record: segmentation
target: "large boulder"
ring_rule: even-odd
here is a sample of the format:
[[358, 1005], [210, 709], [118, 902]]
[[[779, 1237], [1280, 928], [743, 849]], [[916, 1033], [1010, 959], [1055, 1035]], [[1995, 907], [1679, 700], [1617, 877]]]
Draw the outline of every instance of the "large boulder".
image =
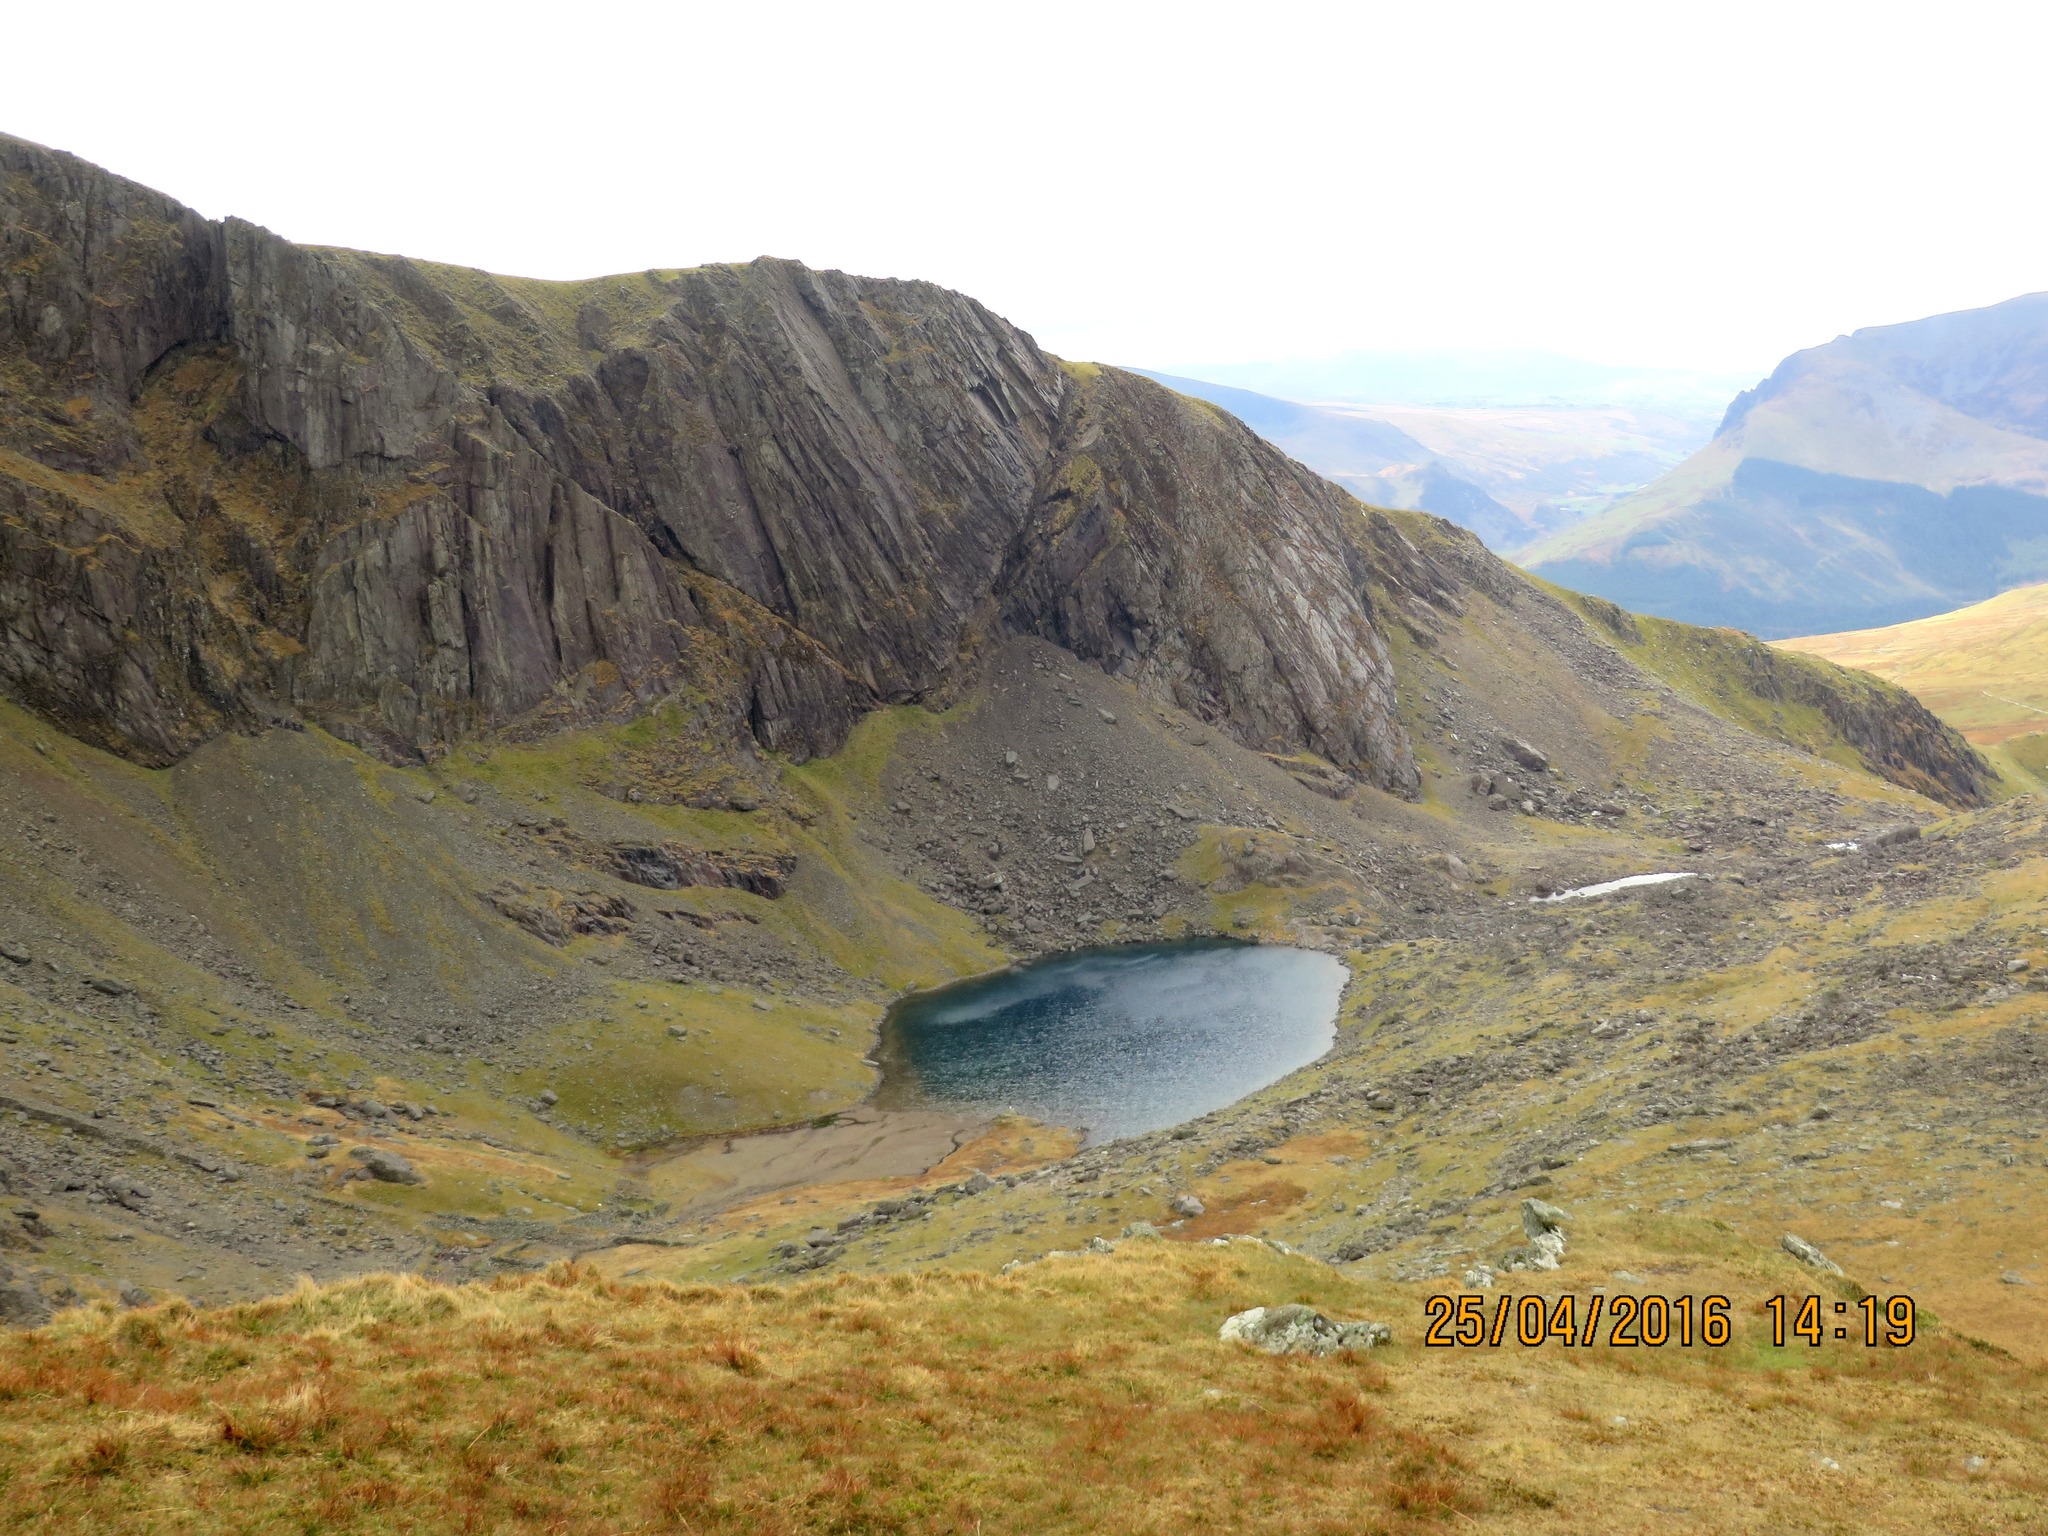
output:
[[379, 1181], [403, 1184], [421, 1184], [425, 1182], [423, 1176], [400, 1154], [385, 1149], [358, 1146], [348, 1154], [373, 1178]]
[[1520, 1218], [1528, 1242], [1510, 1249], [1502, 1255], [1499, 1268], [1504, 1271], [1524, 1270], [1551, 1271], [1559, 1269], [1566, 1246], [1564, 1227], [1566, 1212], [1534, 1197], [1524, 1199], [1520, 1209]]
[[1562, 1209], [1534, 1197], [1524, 1198], [1520, 1210], [1520, 1218], [1526, 1235], [1533, 1241], [1548, 1233], [1562, 1230], [1567, 1215]]
[[1274, 1307], [1256, 1307], [1229, 1317], [1218, 1332], [1220, 1341], [1241, 1343], [1270, 1354], [1301, 1354], [1324, 1356], [1342, 1351], [1363, 1350], [1391, 1340], [1391, 1326], [1379, 1322], [1338, 1322], [1304, 1304], [1287, 1304]]

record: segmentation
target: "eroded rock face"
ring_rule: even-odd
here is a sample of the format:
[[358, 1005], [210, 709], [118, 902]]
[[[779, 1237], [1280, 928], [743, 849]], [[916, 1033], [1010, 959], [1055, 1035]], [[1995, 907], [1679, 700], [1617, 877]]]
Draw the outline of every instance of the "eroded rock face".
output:
[[1070, 392], [1046, 486], [1012, 561], [1004, 602], [1009, 618], [1225, 727], [1254, 748], [1304, 746], [1390, 790], [1412, 791], [1417, 781], [1411, 745], [1395, 714], [1393, 668], [1368, 591], [1374, 564], [1358, 528], [1364, 512], [1350, 496], [1289, 460], [1234, 419], [1115, 369], [1086, 369]]
[[654, 846], [621, 844], [608, 850], [607, 868], [621, 880], [655, 889], [672, 890], [690, 886], [704, 886], [740, 889], [774, 900], [783, 896], [796, 861], [793, 855], [693, 849], [679, 844], [669, 843]]
[[[311, 720], [395, 761], [436, 756], [464, 737], [627, 718], [665, 700], [687, 700], [695, 739], [801, 759], [836, 747], [862, 712], [884, 702], [947, 699], [986, 640], [1005, 629], [1050, 638], [1261, 750], [1314, 754], [1332, 794], [1355, 780], [1414, 794], [1415, 757], [1396, 708], [1388, 625], [1428, 638], [1474, 588], [1498, 595], [1518, 578], [1465, 536], [1411, 542], [1398, 523], [1305, 471], [1225, 414], [1122, 371], [1063, 364], [973, 300], [926, 283], [869, 280], [778, 261], [547, 284], [355, 252], [300, 248], [239, 220], [216, 223], [71, 157], [0, 137], [0, 688], [77, 735], [151, 764], [171, 763], [216, 732]], [[1876, 750], [1935, 780], [1950, 766], [1917, 731], [1858, 716]]]
[[978, 303], [928, 284], [870, 281], [775, 261], [568, 285], [525, 283], [386, 257], [298, 248], [237, 220], [218, 224], [64, 155], [0, 139], [9, 268], [0, 349], [10, 383], [0, 475], [0, 674], [12, 692], [79, 734], [149, 762], [170, 762], [219, 729], [253, 727], [291, 708], [393, 759], [433, 754], [474, 731], [628, 714], [685, 689], [705, 700], [711, 727], [799, 758], [835, 746], [863, 708], [942, 693], [978, 638], [1002, 622], [1064, 640], [1260, 744], [1308, 747], [1391, 788], [1414, 782], [1358, 549], [1342, 527], [1356, 506], [1228, 420], [1128, 374], [1067, 369]]

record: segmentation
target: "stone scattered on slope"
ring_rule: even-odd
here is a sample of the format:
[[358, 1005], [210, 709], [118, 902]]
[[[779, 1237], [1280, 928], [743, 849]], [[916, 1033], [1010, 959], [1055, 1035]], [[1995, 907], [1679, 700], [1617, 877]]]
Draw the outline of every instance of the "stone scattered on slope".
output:
[[1301, 1354], [1325, 1356], [1342, 1351], [1369, 1349], [1391, 1339], [1391, 1328], [1388, 1324], [1371, 1322], [1340, 1323], [1303, 1304], [1288, 1304], [1275, 1307], [1256, 1307], [1229, 1317], [1219, 1329], [1220, 1341], [1242, 1343], [1270, 1354]]
[[1810, 1267], [1829, 1274], [1839, 1275], [1843, 1273], [1841, 1267], [1829, 1258], [1816, 1246], [1794, 1234], [1787, 1233], [1781, 1236], [1780, 1244], [1784, 1251]]
[[37, 1327], [49, 1321], [51, 1309], [41, 1294], [33, 1286], [23, 1283], [0, 1283], [0, 1324], [24, 1327]]
[[1504, 1252], [1498, 1267], [1503, 1271], [1524, 1270], [1553, 1271], [1559, 1269], [1566, 1246], [1566, 1236], [1562, 1226], [1567, 1218], [1563, 1210], [1531, 1196], [1523, 1200], [1520, 1210], [1521, 1223], [1529, 1241]]
[[425, 1182], [423, 1177], [401, 1154], [378, 1148], [358, 1147], [351, 1150], [349, 1156], [377, 1181], [405, 1184], [420, 1184]]
[[1184, 1218], [1194, 1218], [1203, 1215], [1206, 1208], [1198, 1197], [1190, 1193], [1184, 1193], [1173, 1198], [1169, 1203], [1170, 1208], [1175, 1214]]

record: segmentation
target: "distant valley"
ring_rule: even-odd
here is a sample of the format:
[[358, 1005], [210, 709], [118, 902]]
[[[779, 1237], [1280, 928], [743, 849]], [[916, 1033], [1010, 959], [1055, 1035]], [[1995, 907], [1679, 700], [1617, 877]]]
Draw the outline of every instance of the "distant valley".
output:
[[[1460, 403], [1379, 403], [1332, 399], [1308, 403], [1205, 379], [1139, 369], [1150, 378], [1229, 411], [1283, 451], [1373, 504], [1435, 513], [1477, 533], [1494, 551], [1511, 555], [1592, 515], [1672, 469], [1710, 438], [1719, 410], [1694, 399], [1630, 404], [1566, 400], [1533, 385], [1518, 390], [1510, 373], [1492, 398], [1474, 389], [1460, 392]], [[1328, 380], [1311, 370], [1294, 381], [1306, 390]], [[1388, 389], [1401, 388], [1401, 376], [1389, 376]]]
[[2032, 294], [1986, 308], [1863, 330], [1791, 356], [1763, 384], [1735, 399], [1713, 441], [1653, 484], [1522, 552], [1525, 562], [1544, 577], [1646, 611], [1691, 622], [1740, 626], [1770, 638], [1883, 626], [1944, 612], [2048, 575], [2048, 294]]

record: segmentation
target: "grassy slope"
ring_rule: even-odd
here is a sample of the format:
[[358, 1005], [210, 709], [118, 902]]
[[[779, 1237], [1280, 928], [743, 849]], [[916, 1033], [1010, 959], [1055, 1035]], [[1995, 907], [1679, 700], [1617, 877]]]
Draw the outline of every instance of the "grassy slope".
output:
[[[1545, 928], [1492, 949], [1459, 938], [1359, 944], [1337, 1053], [1245, 1106], [1256, 1115], [1295, 1094], [1507, 1051], [1526, 1071], [1451, 1101], [1364, 1107], [1249, 1156], [1198, 1143], [1103, 1178], [1080, 1204], [1041, 1184], [938, 1204], [930, 1220], [880, 1235], [858, 1262], [899, 1273], [738, 1288], [692, 1282], [761, 1271], [773, 1246], [878, 1191], [729, 1212], [692, 1248], [617, 1247], [594, 1262], [611, 1276], [438, 1291], [415, 1281], [369, 1281], [227, 1311], [86, 1312], [0, 1353], [1, 1472], [44, 1528], [223, 1529], [973, 1529], [1176, 1528], [1371, 1530], [1462, 1517], [1526, 1530], [1755, 1529], [1793, 1525], [1824, 1497], [1838, 1529], [2024, 1530], [2042, 1509], [2038, 1363], [2048, 1356], [2039, 1292], [1999, 1286], [2001, 1265], [2037, 1274], [2042, 1206], [2024, 1119], [1956, 1126], [1956, 1101], [1901, 1085], [1910, 1055], [1962, 1053], [2027, 1024], [2032, 994], [1951, 1010], [1902, 1006], [1873, 1040], [1729, 1081], [1719, 1110], [1579, 1151], [1545, 1191], [1573, 1211], [1573, 1253], [1549, 1288], [1633, 1284], [1737, 1296], [1743, 1347], [1723, 1354], [1418, 1351], [1421, 1297], [1511, 1240], [1516, 1192], [1473, 1198], [1562, 1118], [1663, 1092], [1689, 1073], [1689, 1022], [1726, 1041], [1808, 1004], [1859, 958], [1967, 938], [2030, 949], [2048, 914], [2039, 822], [2017, 804], [1952, 826], [1996, 846], [1928, 845], [1924, 868], [1982, 872], [1915, 899], [1910, 865], [1862, 895], [1786, 899], [1758, 912], [1780, 943], [1705, 966], [1665, 968], [1681, 909], [1644, 901], [1545, 913]], [[972, 925], [891, 873], [848, 829], [879, 810], [881, 774], [930, 717], [899, 710], [873, 719], [844, 754], [786, 776], [808, 819], [584, 803], [622, 739], [602, 733], [465, 759], [444, 773], [540, 811], [631, 816], [686, 842], [813, 839], [826, 886], [774, 903], [713, 891], [691, 901], [752, 905], [762, 924], [846, 934], [847, 962], [889, 987], [989, 963]], [[1942, 1320], [1910, 1354], [1780, 1354], [1755, 1346], [1760, 1295], [1811, 1284], [1774, 1246], [1785, 1226], [1818, 1238], [1870, 1290], [1911, 1289]], [[513, 1130], [539, 1157], [452, 1145], [427, 1191], [353, 1185], [344, 1198], [393, 1205], [593, 1198], [609, 1173], [588, 1141], [549, 1135], [504, 1096], [537, 1083], [490, 1063], [456, 1108]], [[229, 930], [265, 909], [236, 897], [204, 804], [60, 739], [42, 757], [21, 721], [9, 767], [64, 778], [129, 840], [150, 803]], [[1318, 1243], [1337, 1202], [1412, 1225], [1402, 1243], [1344, 1271], [1251, 1247], [1146, 1246], [989, 1276], [1003, 1261], [1155, 1219], [1173, 1188], [1199, 1189], [1211, 1213], [1182, 1236], [1245, 1232]], [[1371, 1366], [1272, 1364], [1219, 1349], [1213, 1328], [1228, 1309], [1296, 1297], [1394, 1322], [1398, 1346]], [[474, 891], [435, 875], [438, 818], [472, 816], [452, 793], [420, 805], [429, 777], [358, 765], [365, 793], [400, 827], [376, 892], [467, 911]], [[1588, 831], [1473, 811], [1434, 792], [1423, 804], [1313, 808], [1414, 829], [1477, 815], [1507, 881], [1555, 856], [1594, 857]], [[1556, 750], [1656, 780], [1684, 721], [1650, 709], [1562, 734]], [[1493, 666], [1522, 680], [1512, 731], [1578, 718], [1565, 685], [1501, 637], [1472, 632], [1451, 645], [1468, 680]], [[1598, 1016], [1640, 1007], [1661, 1021], [1603, 1058], [1552, 1070], [1542, 1053]], [[1251, 889], [1214, 895], [1215, 915], [1284, 938], [1318, 889]], [[1896, 816], [1913, 798], [1838, 760], [1801, 769]], [[315, 738], [226, 744], [248, 762], [218, 793], [259, 796], [268, 749], [331, 750]], [[600, 1039], [665, 1038], [664, 1019], [622, 987]], [[1600, 843], [1601, 860], [1680, 857], [1677, 834], [1631, 822], [1627, 849]], [[1716, 665], [1678, 645], [1652, 669], [1714, 697]], [[314, 938], [348, 960], [370, 942], [338, 899]], [[1187, 872], [1219, 871], [1238, 830], [1204, 831]], [[1806, 1119], [1820, 1097], [1872, 1108], [1867, 1123]], [[1730, 1141], [1721, 1158], [1672, 1158], [1665, 1145], [1702, 1136]], [[282, 955], [276, 985], [327, 1009]], [[417, 926], [401, 909], [374, 927], [387, 947]], [[522, 965], [570, 958], [510, 935]], [[2019, 1173], [1978, 1164], [1994, 1147], [2020, 1148]], [[306, 1129], [280, 1116], [260, 1133], [295, 1145]], [[207, 1135], [258, 1136], [192, 1109]], [[572, 1022], [561, 1032], [562, 1065], [589, 1033]], [[324, 1012], [305, 1044], [347, 1034]], [[123, 969], [174, 961], [170, 946]]]
[[[1825, 1368], [1769, 1344], [1762, 1317], [1742, 1307], [1724, 1350], [1420, 1350], [1404, 1315], [1403, 1341], [1366, 1357], [1276, 1360], [1215, 1342], [1216, 1324], [1242, 1306], [1296, 1297], [1342, 1317], [1408, 1311], [1409, 1299], [1247, 1240], [1220, 1247], [1132, 1243], [1113, 1256], [1050, 1260], [1005, 1277], [952, 1273], [843, 1278], [745, 1290], [614, 1285], [582, 1269], [458, 1290], [380, 1277], [205, 1314], [181, 1306], [78, 1312], [51, 1332], [0, 1340], [6, 1525], [45, 1532], [832, 1531], [1404, 1532], [1429, 1529], [2019, 1531], [2044, 1490], [2044, 1375], [1932, 1331], [1909, 1350], [1831, 1350]], [[1809, 1287], [1789, 1261], [1707, 1262], [1688, 1282], [1726, 1290]]]
[[[815, 1530], [1092, 1529], [1398, 1530], [1425, 1525], [1583, 1531], [1782, 1529], [1829, 1509], [1816, 1529], [2026, 1531], [2043, 1509], [2041, 1371], [1966, 1340], [1985, 1335], [2035, 1361], [2048, 1341], [2033, 1294], [1990, 1279], [2048, 1218], [2029, 1174], [1953, 1172], [1941, 1107], [1902, 1092], [1895, 1035], [1734, 1086], [1767, 1111], [1687, 1122], [1588, 1153], [1546, 1193], [1572, 1209], [1574, 1250], [1543, 1290], [1585, 1292], [1623, 1271], [1660, 1290], [1735, 1296], [1740, 1346], [1721, 1353], [1418, 1350], [1421, 1297], [1455, 1280], [1403, 1280], [1402, 1250], [1340, 1272], [1250, 1246], [1127, 1245], [1112, 1258], [1054, 1259], [1012, 1273], [896, 1273], [772, 1287], [613, 1286], [588, 1275], [442, 1291], [411, 1280], [372, 1280], [220, 1312], [91, 1310], [0, 1352], [1, 1474], [37, 1530]], [[1936, 901], [1783, 908], [1780, 953], [1658, 986], [1600, 977], [1615, 909], [1582, 914], [1578, 939], [1503, 967], [1425, 942], [1360, 951], [1344, 1042], [1374, 1054], [1375, 1071], [1485, 1048], [1503, 1019], [1555, 1028], [1617, 1004], [1704, 1011], [1718, 1034], [1770, 1017], [1848, 958], [1990, 927], [2020, 943], [2048, 920], [2048, 879], [2037, 856]], [[1458, 1109], [1488, 1123], [1475, 1133], [1422, 1109], [1279, 1145], [1270, 1155], [1158, 1176], [1156, 1192], [1187, 1183], [1211, 1202], [1210, 1228], [1297, 1238], [1331, 1200], [1389, 1199], [1425, 1209], [1472, 1180], [1472, 1150], [1513, 1144], [1580, 1099], [1624, 1093], [1660, 1052], [1656, 1040], [1623, 1064], [1483, 1094]], [[1909, 1353], [1765, 1348], [1754, 1306], [1764, 1293], [1814, 1287], [1773, 1245], [1780, 1228], [1805, 1230], [1850, 1264], [1851, 1282], [1885, 1294], [1909, 1288], [1938, 1318]], [[1366, 1363], [1272, 1363], [1216, 1346], [1213, 1326], [1236, 1307], [1294, 1298], [1396, 1323], [1398, 1346]], [[1891, 1104], [1886, 1125], [1856, 1125], [1874, 1151], [1770, 1167], [1769, 1147], [1806, 1146], [1802, 1106], [1818, 1096]], [[1895, 1019], [1939, 1053], [2025, 1021], [2024, 999], [1997, 1007]], [[1127, 1177], [1082, 1222], [1037, 1231], [1034, 1248], [1161, 1212]], [[1451, 1244], [1498, 1247], [1512, 1222], [1513, 1194], [1470, 1212]], [[1660, 1156], [1666, 1140], [1730, 1136], [1742, 1165]], [[1433, 1022], [1418, 1038], [1387, 1003], [1428, 994]], [[2021, 842], [2041, 833], [2015, 806], [1981, 818]], [[1019, 1246], [999, 1239], [961, 1250], [955, 1262], [988, 1267]], [[942, 1203], [931, 1237], [959, 1236], [978, 1213]], [[1287, 1092], [1345, 1075], [1341, 1053]], [[607, 1268], [645, 1263], [648, 1250], [620, 1249]], [[880, 1265], [921, 1265], [908, 1249], [875, 1255]]]
[[1739, 462], [1740, 454], [1725, 443], [1716, 440], [1649, 485], [1593, 515], [1568, 525], [1520, 552], [1519, 562], [1532, 567], [1578, 559], [1610, 564], [1632, 537], [1650, 528], [1677, 523], [1684, 555], [1693, 559], [1710, 559], [1707, 550], [1683, 545], [1684, 515], [1693, 505], [1723, 488]]
[[2042, 690], [2048, 671], [2048, 583], [2020, 588], [1952, 612], [1883, 628], [1779, 641], [1778, 648], [1817, 656], [1874, 674], [1910, 690], [1979, 746], [2001, 746], [2048, 729], [2048, 693]]
[[[790, 800], [810, 818], [614, 804], [588, 787], [661, 722], [463, 754], [433, 772], [391, 770], [316, 732], [219, 739], [177, 770], [147, 771], [52, 732], [0, 701], [0, 770], [32, 803], [63, 808], [63, 839], [116, 883], [73, 882], [69, 857], [52, 841], [21, 861], [0, 855], [0, 929], [62, 977], [129, 976], [136, 991], [113, 1001], [74, 983], [76, 1001], [52, 1007], [14, 966], [0, 967], [0, 1013], [15, 1092], [77, 1116], [100, 1113], [280, 1182], [307, 1168], [310, 1138], [340, 1134], [342, 1143], [318, 1171], [343, 1168], [360, 1132], [340, 1115], [249, 1085], [271, 1062], [300, 1086], [356, 1084], [386, 1101], [435, 1102], [446, 1114], [408, 1133], [401, 1149], [429, 1179], [424, 1186], [355, 1183], [322, 1190], [323, 1220], [363, 1209], [437, 1244], [455, 1240], [444, 1217], [573, 1216], [606, 1200], [618, 1175], [605, 1147], [793, 1122], [853, 1105], [871, 1091], [876, 998], [1001, 964], [972, 922], [882, 867], [851, 837], [846, 806], [887, 754], [873, 744], [919, 723], [922, 711], [886, 711], [862, 724], [845, 754], [791, 775]], [[617, 978], [606, 968], [623, 941], [600, 934], [549, 947], [494, 914], [481, 894], [500, 881], [506, 829], [488, 813], [493, 804], [701, 847], [797, 851], [802, 874], [781, 901], [715, 888], [656, 893], [580, 872], [648, 909], [688, 911], [830, 959], [842, 981], [830, 990]], [[513, 1050], [446, 1059], [373, 1038], [361, 1021], [383, 995], [409, 989], [436, 1009], [497, 1007], [529, 981], [571, 987], [575, 999]], [[193, 1257], [154, 1236], [123, 1247], [104, 1206], [53, 1244], [55, 1260], [161, 1287], [188, 1272]], [[527, 1105], [544, 1088], [561, 1096], [555, 1115], [537, 1119]], [[456, 782], [485, 788], [483, 808], [450, 792]], [[168, 910], [136, 911], [133, 895], [168, 898]], [[70, 1133], [36, 1123], [24, 1133], [58, 1138]], [[194, 1094], [219, 1100], [220, 1111], [186, 1103]]]
[[[1850, 701], [1857, 710], [1870, 716], [1887, 712], [1899, 698], [1894, 679], [1876, 680], [1813, 665], [1824, 658], [1781, 657], [1761, 640], [1737, 630], [1704, 627], [1629, 613], [1602, 599], [1546, 584], [1540, 583], [1587, 620], [1606, 641], [1697, 706], [1745, 730], [1785, 744], [1827, 762], [1878, 774], [1920, 793], [1939, 790], [1921, 775], [1906, 773], [1867, 756], [1817, 701], [1828, 694]], [[1753, 684], [1775, 672], [1776, 697], [1765, 697]]]

